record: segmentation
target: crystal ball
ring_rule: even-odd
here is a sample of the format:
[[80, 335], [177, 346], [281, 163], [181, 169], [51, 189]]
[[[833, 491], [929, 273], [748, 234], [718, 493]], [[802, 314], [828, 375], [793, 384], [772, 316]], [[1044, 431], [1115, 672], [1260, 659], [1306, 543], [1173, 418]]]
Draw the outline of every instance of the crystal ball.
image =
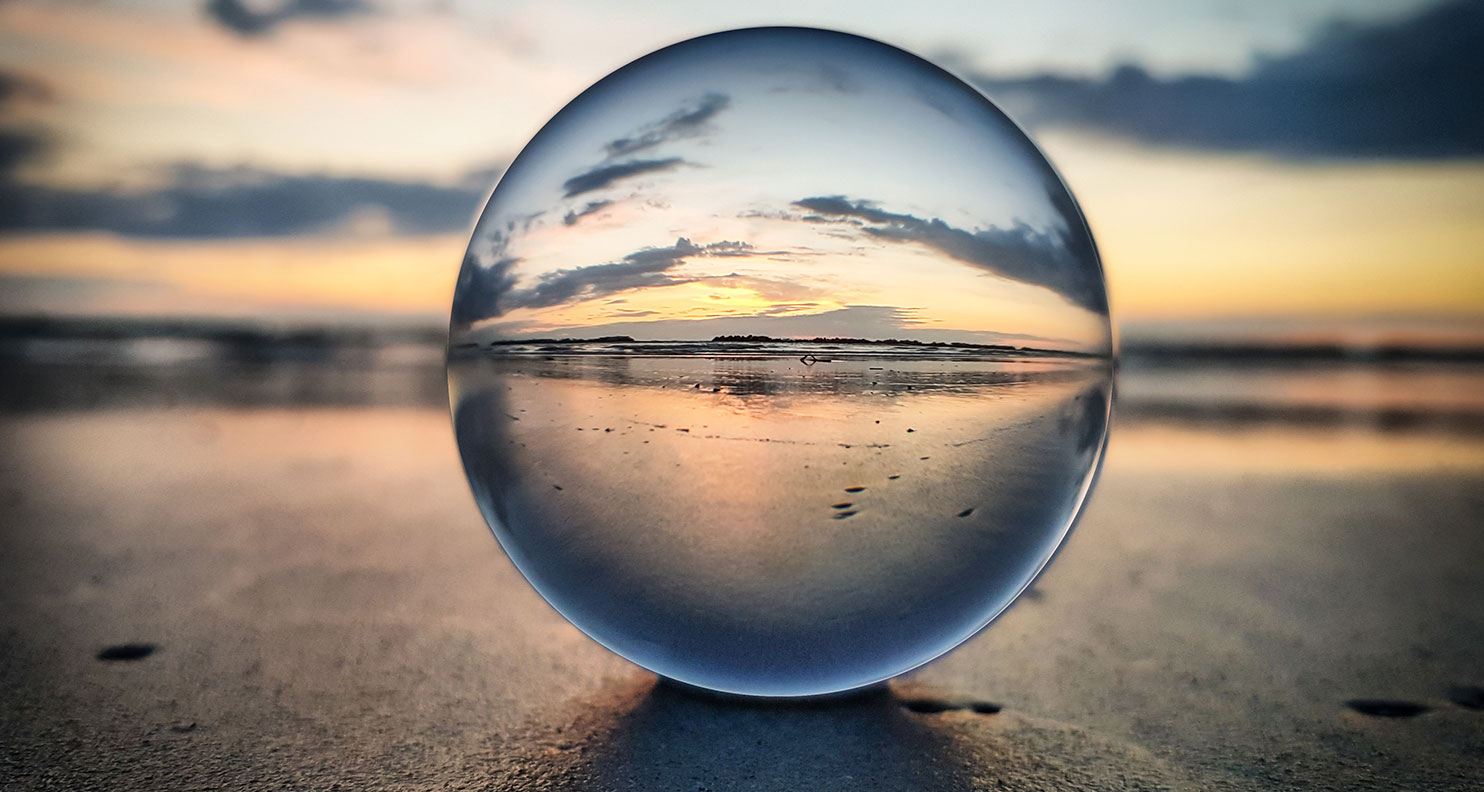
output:
[[1089, 492], [1104, 448], [1111, 404], [1113, 347], [1104, 278], [1092, 237], [1072, 194], [1034, 143], [982, 93], [924, 59], [874, 40], [816, 29], [759, 27], [680, 42], [628, 64], [583, 92], [545, 125], [504, 172], [471, 237], [452, 302], [448, 374], [457, 443], [475, 499], [503, 549], [538, 593], [577, 628], [612, 651], [665, 677], [712, 690], [763, 696], [818, 695], [870, 685], [932, 660], [985, 628], [1029, 586], [1064, 541]]

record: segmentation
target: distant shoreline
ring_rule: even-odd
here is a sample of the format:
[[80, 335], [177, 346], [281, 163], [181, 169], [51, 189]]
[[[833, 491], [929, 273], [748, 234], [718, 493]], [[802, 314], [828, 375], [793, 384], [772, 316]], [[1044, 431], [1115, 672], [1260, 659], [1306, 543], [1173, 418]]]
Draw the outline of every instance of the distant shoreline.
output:
[[1014, 355], [1064, 356], [1082, 358], [1107, 358], [1101, 354], [1026, 346], [961, 342], [922, 341], [907, 339], [872, 339], [844, 337], [779, 338], [760, 335], [720, 335], [707, 340], [638, 340], [628, 336], [607, 336], [588, 338], [558, 338], [504, 339], [480, 343], [471, 341], [453, 344], [451, 348], [457, 350], [490, 349], [519, 346], [536, 346], [549, 348], [593, 344], [633, 345], [647, 347], [703, 348], [717, 346], [733, 349], [739, 346], [758, 345], [839, 347], [844, 346], [907, 347], [935, 350], [965, 349]]
[[[0, 316], [0, 342], [59, 341], [126, 342], [150, 339], [210, 343], [238, 354], [271, 355], [277, 350], [314, 350], [329, 354], [335, 350], [372, 349], [404, 344], [466, 350], [521, 345], [563, 346], [598, 343], [623, 344], [753, 344], [901, 346], [928, 349], [970, 349], [1018, 354], [1046, 354], [1098, 359], [1106, 355], [1006, 345], [833, 337], [783, 339], [757, 335], [723, 335], [696, 341], [640, 341], [626, 335], [589, 338], [544, 338], [452, 343], [444, 327], [413, 322], [391, 325], [347, 324], [268, 323], [248, 319], [111, 317]], [[1484, 346], [1448, 344], [1432, 345], [1392, 341], [1369, 344], [1348, 344], [1336, 342], [1265, 342], [1205, 340], [1142, 340], [1123, 344], [1117, 356], [1126, 364], [1158, 366], [1199, 366], [1422, 363], [1484, 365]]]

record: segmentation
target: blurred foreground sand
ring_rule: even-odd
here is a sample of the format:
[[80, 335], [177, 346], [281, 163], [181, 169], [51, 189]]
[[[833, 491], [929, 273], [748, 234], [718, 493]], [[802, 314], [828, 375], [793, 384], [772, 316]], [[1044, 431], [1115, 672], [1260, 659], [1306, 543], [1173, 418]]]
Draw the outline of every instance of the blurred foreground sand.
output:
[[[37, 396], [0, 417], [0, 789], [766, 789], [1475, 788], [1484, 783], [1484, 711], [1466, 708], [1468, 687], [1484, 685], [1484, 437], [1450, 425], [1403, 432], [1347, 425], [1249, 426], [1143, 417], [1117, 424], [1108, 462], [1087, 514], [1035, 590], [985, 633], [907, 678], [855, 696], [799, 704], [717, 699], [665, 684], [600, 648], [558, 617], [518, 576], [484, 527], [461, 474], [446, 409], [420, 387], [386, 389], [387, 398], [321, 399], [306, 394], [84, 406]], [[1430, 708], [1416, 717], [1371, 717], [1346, 706], [1353, 699], [1401, 700]], [[95, 659], [109, 645], [145, 642], [158, 649], [134, 662]]]

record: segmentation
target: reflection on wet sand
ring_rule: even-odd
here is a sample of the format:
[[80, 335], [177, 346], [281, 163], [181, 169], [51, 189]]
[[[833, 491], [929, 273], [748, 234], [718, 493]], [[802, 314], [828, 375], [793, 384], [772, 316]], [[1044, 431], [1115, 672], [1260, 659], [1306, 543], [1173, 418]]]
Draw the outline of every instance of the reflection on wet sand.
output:
[[1057, 546], [1083, 496], [1104, 437], [1108, 410], [1108, 368], [1104, 362], [1064, 358], [951, 360], [855, 355], [810, 365], [793, 356], [726, 356], [491, 355], [453, 362], [451, 376], [457, 435], [475, 494], [509, 553], [538, 589], [573, 622], [618, 652], [682, 680], [720, 689], [741, 689], [744, 680], [777, 694], [854, 687], [906, 670], [967, 638], [1015, 598]]

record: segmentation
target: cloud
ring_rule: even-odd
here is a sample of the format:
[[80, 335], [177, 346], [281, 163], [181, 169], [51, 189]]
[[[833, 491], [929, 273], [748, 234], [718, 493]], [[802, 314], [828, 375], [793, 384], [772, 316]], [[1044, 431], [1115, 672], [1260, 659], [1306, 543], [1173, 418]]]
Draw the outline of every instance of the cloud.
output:
[[[0, 207], [8, 207], [3, 198], [3, 184], [9, 181], [13, 173], [24, 164], [37, 160], [51, 149], [52, 137], [44, 130], [16, 124], [0, 125]], [[28, 103], [42, 103], [50, 101], [52, 94], [47, 84], [28, 75], [0, 70], [0, 111], [7, 111]]]
[[[271, 171], [255, 167], [213, 168], [187, 162], [160, 166], [151, 176], [152, 188], [61, 187], [20, 177], [20, 170], [49, 152], [57, 135], [46, 128], [0, 124], [0, 234], [21, 232], [104, 231], [130, 237], [200, 239], [217, 238], [278, 237], [334, 231], [371, 215], [384, 219], [393, 232], [411, 234], [451, 232], [469, 228], [498, 171], [478, 169], [451, 183]], [[28, 76], [0, 71], [0, 111], [25, 100], [46, 101], [51, 95], [46, 85]]]
[[1244, 77], [1183, 76], [1170, 79], [1155, 78], [1136, 66], [1124, 66], [1105, 79], [1095, 80], [1046, 74], [1018, 79], [976, 77], [974, 81], [1031, 126], [1061, 125], [1097, 129], [1149, 143], [1220, 150], [1245, 150], [1299, 157], [1363, 158], [1367, 157], [1410, 158], [1476, 157], [1484, 155], [1484, 42], [1484, 2], [1454, 0], [1388, 24], [1331, 25], [1295, 54], [1262, 60]]
[[1066, 222], [1058, 230], [1042, 232], [1022, 223], [1006, 229], [992, 228], [972, 232], [951, 226], [939, 219], [926, 219], [882, 210], [870, 201], [852, 201], [843, 196], [811, 197], [794, 202], [794, 206], [811, 213], [803, 219], [814, 222], [833, 220], [848, 224], [859, 220], [861, 233], [886, 241], [917, 243], [1010, 280], [1048, 288], [1074, 304], [1102, 314], [1108, 310], [1095, 254], [1086, 234], [1080, 232], [1080, 215], [1057, 184], [1048, 190], [1049, 198]]
[[[160, 174], [161, 186], [146, 190], [64, 188], [0, 178], [0, 233], [23, 231], [107, 231], [127, 236], [161, 238], [224, 238], [288, 236], [334, 230], [369, 212], [384, 214], [393, 232], [414, 234], [447, 232], [468, 229], [488, 189], [461, 183], [448, 185], [361, 177], [282, 173], [254, 168], [213, 169], [191, 164], [179, 164], [165, 168]], [[0, 163], [13, 151], [25, 151], [26, 143], [12, 144], [0, 134]]]
[[569, 179], [563, 183], [564, 197], [569, 198], [606, 187], [620, 180], [645, 173], [665, 171], [673, 168], [683, 162], [682, 158], [672, 157], [653, 160], [634, 160], [608, 165], [599, 166]]
[[570, 210], [563, 218], [564, 225], [569, 226], [575, 225], [582, 218], [598, 212], [614, 203], [609, 200], [599, 200], [590, 202], [580, 210]]
[[[23, 164], [36, 159], [49, 148], [49, 140], [43, 135], [31, 130], [12, 128], [0, 128], [0, 182], [7, 180], [9, 176]], [[4, 195], [4, 184], [0, 183], [0, 196]], [[0, 226], [4, 225], [5, 219], [0, 216]]]
[[49, 101], [52, 97], [51, 90], [47, 84], [31, 76], [14, 72], [0, 71], [0, 105], [8, 105], [15, 102], [26, 100], [40, 102]]
[[[577, 300], [594, 299], [630, 289], [676, 285], [691, 282], [694, 278], [672, 276], [668, 271], [692, 257], [751, 255], [751, 246], [744, 242], [722, 241], [698, 246], [685, 237], [680, 237], [673, 246], [646, 249], [627, 254], [617, 262], [560, 270], [544, 274], [533, 287], [510, 294], [501, 313], [514, 308], [545, 308]], [[497, 316], [501, 314], [492, 312], [485, 316]]]
[[718, 113], [727, 108], [730, 103], [729, 96], [718, 93], [708, 93], [693, 106], [683, 107], [660, 120], [643, 127], [632, 135], [617, 139], [604, 146], [609, 157], [625, 156], [673, 140], [695, 136], [706, 130], [707, 122]]
[[245, 37], [269, 36], [280, 24], [297, 19], [335, 19], [369, 13], [374, 9], [364, 0], [283, 0], [277, 7], [270, 10], [256, 10], [243, 0], [207, 0], [203, 9], [210, 19], [233, 33]]
[[489, 266], [481, 266], [477, 255], [471, 251], [466, 253], [456, 284], [453, 304], [451, 310], [451, 321], [455, 324], [468, 324], [490, 316], [497, 316], [504, 312], [500, 303], [504, 296], [513, 288], [515, 280], [512, 270], [519, 263], [518, 259], [507, 257], [498, 258]]
[[[777, 251], [757, 251], [747, 242], [724, 240], [701, 246], [682, 236], [673, 245], [644, 249], [627, 254], [617, 261], [544, 273], [532, 286], [516, 290], [512, 271], [518, 260], [504, 255], [506, 235], [496, 232], [489, 237], [487, 252], [467, 254], [459, 276], [454, 312], [454, 323], [463, 324], [500, 316], [517, 308], [535, 309], [550, 307], [570, 302], [596, 299], [632, 289], [672, 286], [708, 279], [702, 277], [676, 276], [670, 271], [693, 257], [731, 257], [755, 255], [772, 255]], [[607, 305], [622, 304], [625, 299], [606, 300]], [[490, 266], [483, 266], [480, 261], [494, 261]]]

